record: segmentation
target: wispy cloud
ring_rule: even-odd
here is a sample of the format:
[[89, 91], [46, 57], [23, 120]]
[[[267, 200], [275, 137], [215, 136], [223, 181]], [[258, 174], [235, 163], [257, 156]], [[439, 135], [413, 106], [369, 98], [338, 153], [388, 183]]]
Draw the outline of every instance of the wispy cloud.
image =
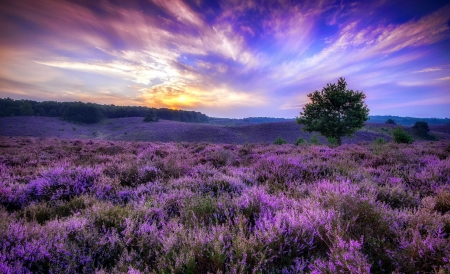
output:
[[0, 12], [0, 22], [4, 27], [0, 36], [0, 78], [14, 82], [1, 84], [9, 93], [26, 94], [26, 88], [16, 83], [27, 83], [36, 87], [34, 93], [50, 96], [45, 90], [60, 98], [71, 98], [79, 93], [79, 98], [106, 101], [120, 101], [166, 107], [203, 109], [213, 114], [219, 109], [236, 109], [264, 107], [276, 116], [294, 116], [305, 102], [307, 93], [317, 90], [343, 76], [348, 79], [350, 88], [365, 91], [370, 99], [407, 96], [406, 88], [425, 87], [440, 92], [448, 79], [448, 61], [443, 50], [450, 36], [450, 6], [444, 6], [428, 14], [421, 14], [405, 22], [390, 21], [377, 17], [388, 3], [379, 1], [351, 3], [340, 1], [255, 1], [251, 0], [193, 3], [181, 0], [168, 1], [150, 0], [146, 2], [130, 1], [120, 4], [102, 0], [97, 3], [49, 0], [34, 1], [30, 0], [9, 1]]

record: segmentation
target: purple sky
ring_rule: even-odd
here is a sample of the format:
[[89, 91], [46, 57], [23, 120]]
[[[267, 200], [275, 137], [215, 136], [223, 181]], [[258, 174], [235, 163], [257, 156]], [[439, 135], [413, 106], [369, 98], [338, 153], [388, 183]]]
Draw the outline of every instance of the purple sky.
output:
[[3, 0], [0, 5], [0, 98], [65, 101], [78, 101], [122, 105], [139, 105], [197, 110], [210, 116], [239, 118], [251, 116], [263, 116], [292, 118], [299, 115], [302, 106], [308, 101], [307, 94], [323, 88], [327, 83], [336, 82], [339, 77], [345, 77], [350, 89], [362, 91], [367, 95], [366, 102], [372, 115], [392, 115], [422, 117], [450, 117], [450, 4], [446, 1], [327, 1], [323, 0], [299, 1], [274, 1], [230, 0], [218, 1], [196, 0], [192, 1], [172, 0], [123, 1]]

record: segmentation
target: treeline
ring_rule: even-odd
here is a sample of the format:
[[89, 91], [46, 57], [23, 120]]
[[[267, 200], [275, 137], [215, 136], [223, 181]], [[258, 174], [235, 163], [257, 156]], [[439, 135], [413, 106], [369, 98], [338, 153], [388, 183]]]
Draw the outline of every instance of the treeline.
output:
[[393, 116], [387, 115], [383, 115], [385, 116], [369, 116], [369, 120], [368, 122], [380, 123], [384, 123], [389, 119], [393, 120], [395, 123], [400, 125], [407, 126], [413, 126], [416, 122], [420, 121], [428, 123], [428, 125], [438, 125], [450, 123], [450, 119], [448, 118], [443, 119], [439, 118], [425, 118], [405, 117]]
[[89, 124], [98, 122], [105, 118], [143, 117], [149, 114], [160, 119], [185, 122], [204, 123], [209, 122], [209, 116], [195, 111], [175, 110], [164, 108], [153, 108], [138, 106], [126, 106], [102, 105], [93, 103], [73, 102], [64, 102], [48, 101], [40, 102], [29, 100], [15, 100], [10, 98], [0, 99], [0, 117], [17, 116], [37, 116], [60, 117], [68, 121]]
[[246, 118], [243, 118], [243, 122], [262, 123], [279, 122], [289, 121], [294, 120], [294, 118], [288, 119], [284, 118], [266, 117], [250, 117]]

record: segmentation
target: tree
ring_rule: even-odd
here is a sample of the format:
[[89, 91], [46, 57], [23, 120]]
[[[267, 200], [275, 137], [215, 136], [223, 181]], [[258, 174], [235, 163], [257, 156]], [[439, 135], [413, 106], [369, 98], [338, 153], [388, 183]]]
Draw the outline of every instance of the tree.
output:
[[419, 121], [412, 126], [413, 133], [417, 135], [417, 136], [424, 137], [428, 137], [428, 134], [430, 130], [427, 122]]
[[365, 94], [359, 91], [347, 90], [347, 84], [344, 78], [340, 78], [337, 84], [328, 84], [323, 88], [321, 92], [317, 91], [307, 95], [310, 99], [312, 103], [307, 103], [303, 108], [303, 112], [300, 112], [300, 117], [297, 117], [297, 122], [304, 125], [303, 131], [311, 132], [316, 131], [328, 138], [332, 137], [337, 140], [338, 145], [342, 145], [341, 137], [351, 135], [361, 128], [368, 119], [369, 110], [363, 100], [366, 98]]
[[147, 122], [157, 122], [160, 120], [155, 116], [151, 114], [153, 113], [147, 113], [145, 116], [144, 120], [142, 121]]
[[413, 143], [414, 140], [413, 139], [408, 133], [404, 131], [402, 127], [401, 128], [400, 126], [395, 129], [394, 129], [392, 133], [394, 138], [394, 141], [397, 143], [402, 143], [409, 144]]
[[396, 122], [392, 119], [390, 118], [386, 120], [385, 124], [389, 124], [396, 125]]

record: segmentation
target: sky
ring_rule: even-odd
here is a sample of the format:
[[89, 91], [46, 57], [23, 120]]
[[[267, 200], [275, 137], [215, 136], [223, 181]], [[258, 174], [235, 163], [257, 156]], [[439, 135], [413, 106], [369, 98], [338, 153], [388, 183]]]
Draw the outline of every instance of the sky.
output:
[[130, 0], [126, 1], [90, 0], [1, 0], [0, 8], [0, 98], [27, 99], [39, 101], [76, 101], [193, 110], [215, 117], [241, 118], [246, 117], [296, 117], [308, 101], [307, 95], [344, 76], [349, 89], [365, 92], [370, 115], [392, 115], [416, 117], [450, 117], [450, 2], [437, 0], [383, 1], [280, 0], [276, 1], [234, 0], [215, 1], [201, 0]]

